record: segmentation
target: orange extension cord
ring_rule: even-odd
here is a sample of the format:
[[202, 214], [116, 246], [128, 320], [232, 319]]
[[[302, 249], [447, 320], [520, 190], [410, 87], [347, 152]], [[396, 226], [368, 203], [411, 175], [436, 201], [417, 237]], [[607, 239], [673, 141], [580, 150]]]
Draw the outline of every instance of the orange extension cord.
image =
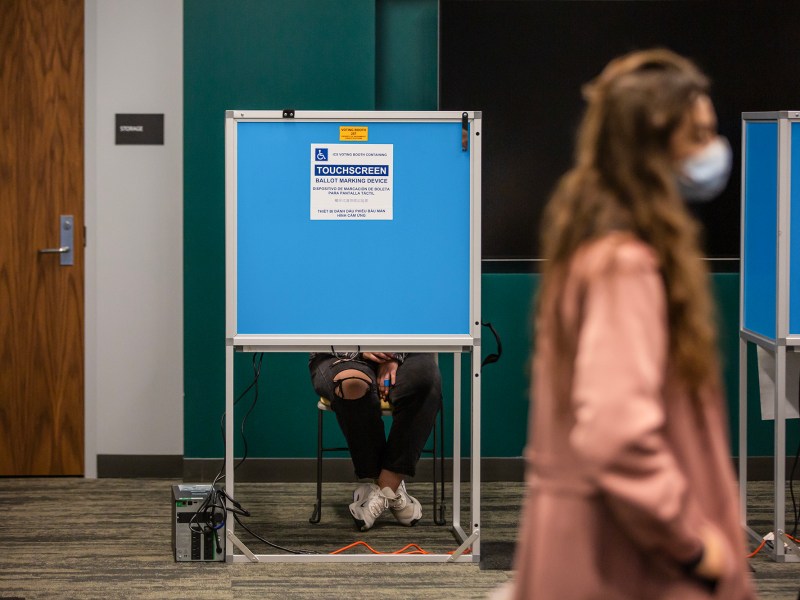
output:
[[[747, 558], [753, 558], [763, 549], [766, 544], [767, 540], [763, 539], [760, 544], [754, 551], [747, 555]], [[788, 534], [784, 533], [785, 536], [791, 540], [796, 543], [800, 543], [800, 540], [797, 539]]]
[[[415, 543], [410, 543], [399, 550], [391, 552], [383, 552], [376, 550], [364, 541], [357, 541], [329, 553], [329, 554], [333, 555], [342, 553], [352, 548], [359, 546], [365, 546], [372, 554], [381, 555], [415, 555], [420, 554], [427, 555], [432, 553], [425, 550]], [[471, 547], [465, 551], [465, 555], [471, 553]], [[446, 554], [453, 554], [454, 551], [450, 551]]]
[[[425, 550], [415, 543], [410, 543], [399, 550], [388, 552], [384, 552], [376, 550], [367, 543], [363, 541], [357, 541], [328, 553], [331, 555], [341, 554], [355, 547], [362, 546], [368, 549], [372, 554], [381, 555], [427, 555], [432, 553]], [[754, 557], [764, 548], [767, 540], [762, 540], [758, 547], [747, 556], [748, 559]], [[788, 538], [796, 543], [800, 543], [800, 539], [795, 538], [788, 534], [783, 534]], [[471, 547], [464, 553], [467, 554], [471, 553]], [[448, 554], [451, 554], [455, 551], [449, 551]]]
[[[384, 552], [376, 550], [367, 543], [363, 541], [357, 541], [338, 549], [328, 553], [334, 555], [343, 553], [355, 547], [362, 546], [368, 549], [372, 554], [381, 555], [427, 555], [432, 553], [425, 550], [415, 543], [410, 543], [399, 550], [388, 552]], [[764, 548], [767, 540], [762, 540], [758, 547], [747, 556], [748, 559], [754, 557]], [[795, 538], [785, 532], [785, 536], [796, 543], [800, 543], [800, 539]], [[467, 554], [471, 553], [471, 547], [464, 553]], [[451, 554], [455, 551], [449, 551], [448, 554]]]
[[431, 554], [423, 549], [418, 544], [410, 543], [399, 550], [392, 552], [385, 552], [377, 551], [364, 541], [357, 541], [332, 552], [328, 553], [333, 555], [342, 553], [352, 548], [359, 546], [365, 546], [371, 553], [380, 555], [387, 554], [395, 555], [404, 554]]

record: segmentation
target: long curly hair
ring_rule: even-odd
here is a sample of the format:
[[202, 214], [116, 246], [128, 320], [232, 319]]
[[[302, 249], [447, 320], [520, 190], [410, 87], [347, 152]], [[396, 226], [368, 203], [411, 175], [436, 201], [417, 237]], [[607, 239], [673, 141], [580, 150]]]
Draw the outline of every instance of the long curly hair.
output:
[[559, 329], [557, 303], [540, 301], [544, 297], [557, 298], [565, 282], [570, 260], [581, 245], [615, 231], [628, 232], [651, 246], [657, 255], [666, 290], [670, 366], [693, 393], [715, 373], [717, 362], [715, 314], [709, 288], [708, 275], [698, 243], [699, 230], [678, 192], [669, 148], [670, 138], [695, 100], [709, 91], [709, 81], [692, 62], [668, 50], [656, 49], [627, 54], [609, 63], [599, 76], [584, 87], [583, 94], [588, 104], [578, 132], [574, 166], [561, 178], [544, 213], [541, 238], [545, 261], [536, 319], [552, 323]]

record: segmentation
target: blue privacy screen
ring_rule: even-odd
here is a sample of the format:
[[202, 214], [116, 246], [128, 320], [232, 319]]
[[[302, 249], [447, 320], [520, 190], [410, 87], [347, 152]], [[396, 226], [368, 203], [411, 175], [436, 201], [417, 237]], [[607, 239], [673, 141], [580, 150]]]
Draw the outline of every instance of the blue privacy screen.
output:
[[[470, 154], [461, 150], [461, 122], [330, 122], [268, 121], [237, 123], [237, 246], [236, 265], [238, 334], [378, 334], [397, 335], [470, 334]], [[392, 220], [311, 220], [310, 213], [312, 174], [312, 146], [340, 145], [346, 143], [355, 149], [362, 144], [389, 144], [392, 150]], [[341, 126], [368, 127], [368, 142], [340, 142]]]
[[743, 313], [745, 329], [773, 340], [776, 336], [776, 269], [777, 229], [778, 127], [776, 122], [746, 122], [745, 141], [744, 224], [743, 273]]

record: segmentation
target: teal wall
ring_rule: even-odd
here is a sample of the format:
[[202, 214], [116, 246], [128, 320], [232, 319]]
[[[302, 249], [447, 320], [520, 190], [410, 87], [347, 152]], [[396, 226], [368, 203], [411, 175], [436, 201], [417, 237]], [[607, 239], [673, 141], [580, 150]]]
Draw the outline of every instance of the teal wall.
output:
[[[219, 426], [225, 398], [224, 347], [224, 113], [226, 109], [436, 110], [437, 88], [437, 0], [238, 0], [234, 1], [186, 0], [184, 7], [184, 195], [184, 352], [185, 356], [184, 451], [187, 458], [218, 457], [224, 452]], [[482, 276], [483, 319], [492, 322], [502, 337], [504, 352], [502, 361], [487, 367], [482, 377], [482, 456], [520, 456], [525, 439], [527, 416], [528, 359], [531, 343], [530, 309], [538, 278], [532, 274], [486, 274]], [[305, 354], [266, 354], [260, 380], [261, 397], [248, 419], [247, 430], [250, 456], [307, 457], [315, 455], [315, 398], [309, 382]], [[721, 344], [729, 399], [733, 452], [737, 451], [738, 321], [738, 274], [718, 274], [712, 277], [721, 317]], [[750, 455], [772, 455], [772, 425], [759, 420], [757, 403], [750, 402]], [[236, 355], [235, 386], [238, 394], [252, 379], [251, 355]], [[440, 355], [446, 398], [452, 389], [452, 362], [450, 356]], [[751, 356], [750, 398], [757, 398], [758, 393], [754, 362]], [[237, 405], [237, 421], [247, 411], [253, 397], [247, 396]], [[483, 354], [495, 351], [491, 335], [485, 329]], [[464, 444], [468, 440], [469, 414], [466, 402], [463, 411]], [[470, 385], [466, 358], [463, 365], [463, 387]], [[452, 410], [446, 410], [447, 432], [451, 430]], [[340, 437], [335, 427], [329, 427], [330, 441]]]
[[[435, 110], [437, 94], [437, 1], [431, 0], [303, 0], [185, 0], [184, 5], [184, 409], [184, 456], [205, 457], [222, 455], [219, 421], [224, 408], [224, 291], [224, 114], [227, 109], [373, 110], [378, 109]], [[261, 379], [262, 399], [248, 420], [250, 448], [254, 454], [274, 456], [311, 456], [313, 451], [315, 408], [303, 355], [269, 355], [265, 361]], [[250, 356], [236, 356], [235, 378], [237, 389], [245, 387], [251, 379]]]

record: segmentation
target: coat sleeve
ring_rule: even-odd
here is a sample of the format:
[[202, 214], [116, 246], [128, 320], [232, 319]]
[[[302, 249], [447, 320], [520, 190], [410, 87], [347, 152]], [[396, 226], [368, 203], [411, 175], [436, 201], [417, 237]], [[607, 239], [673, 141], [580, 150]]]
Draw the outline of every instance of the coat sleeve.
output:
[[576, 423], [570, 434], [570, 445], [579, 456], [619, 524], [643, 550], [661, 552], [681, 563], [691, 562], [703, 549], [697, 530], [703, 520], [692, 499], [690, 490], [664, 434], [665, 417], [663, 389], [667, 363], [668, 339], [665, 290], [654, 260], [647, 248], [640, 245], [626, 244], [616, 249], [604, 268], [588, 277], [577, 348], [572, 395]]

